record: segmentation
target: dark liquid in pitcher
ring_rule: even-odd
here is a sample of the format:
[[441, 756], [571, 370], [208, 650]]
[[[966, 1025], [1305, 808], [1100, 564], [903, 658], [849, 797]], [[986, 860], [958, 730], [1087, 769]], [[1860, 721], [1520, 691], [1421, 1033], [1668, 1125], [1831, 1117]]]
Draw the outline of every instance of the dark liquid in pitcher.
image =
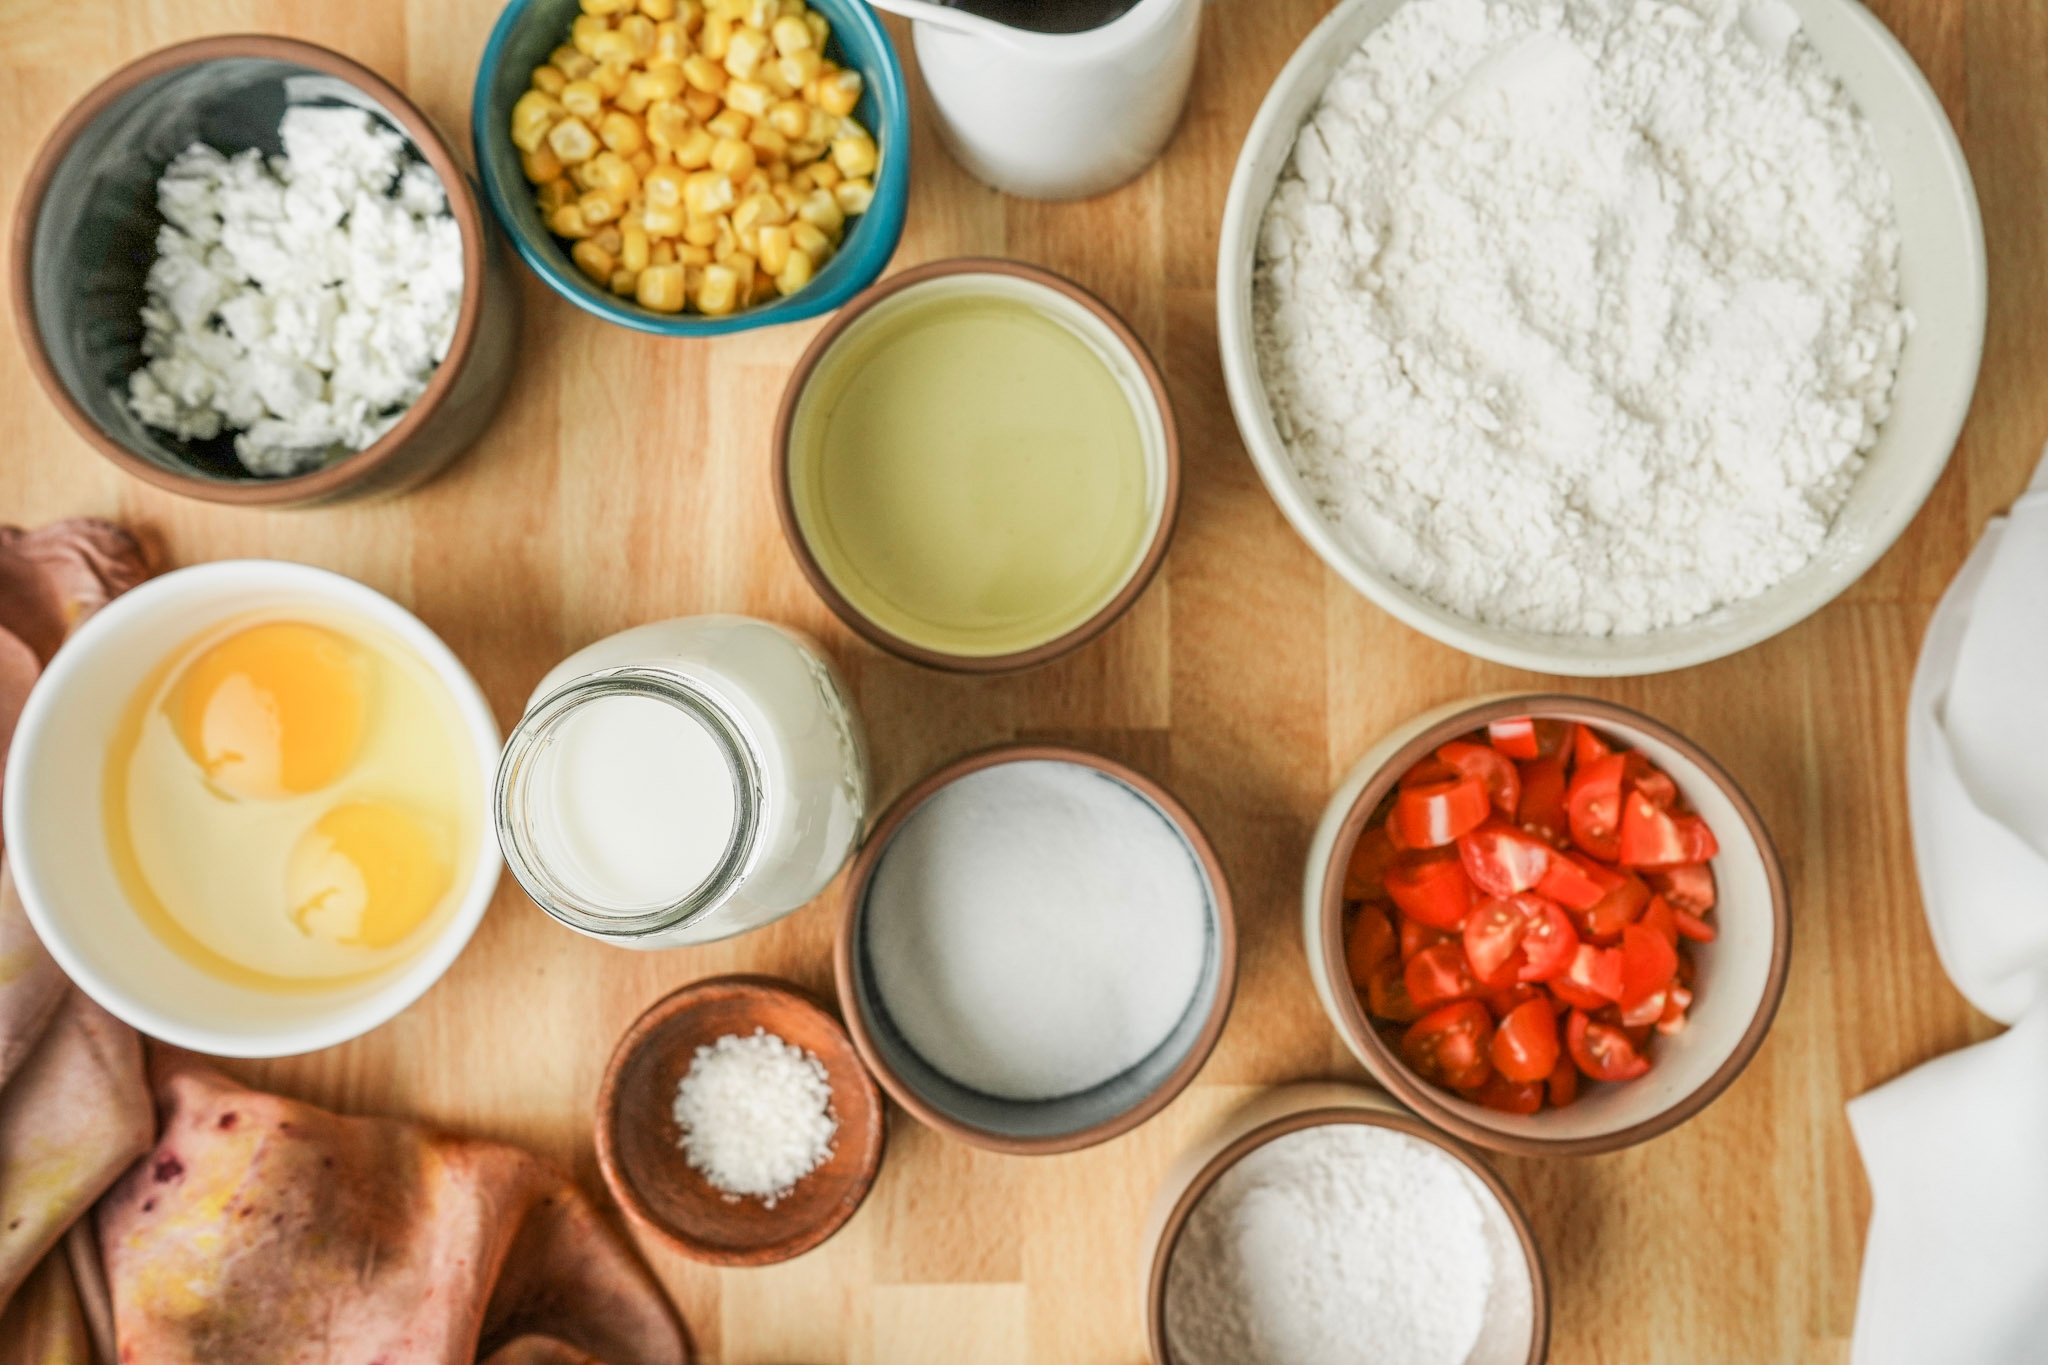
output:
[[1134, 7], [1138, 0], [939, 0], [943, 4], [1019, 29], [1051, 34], [1080, 33], [1107, 25]]

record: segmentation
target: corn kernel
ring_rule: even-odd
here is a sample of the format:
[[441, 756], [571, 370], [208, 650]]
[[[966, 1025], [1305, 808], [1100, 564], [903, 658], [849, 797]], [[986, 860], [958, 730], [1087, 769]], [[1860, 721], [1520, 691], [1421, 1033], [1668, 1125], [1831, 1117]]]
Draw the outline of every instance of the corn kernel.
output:
[[647, 58], [650, 71], [669, 65], [677, 65], [694, 50], [694, 44], [678, 22], [672, 21], [657, 23], [655, 51]]
[[674, 20], [676, 11], [676, 0], [638, 0], [637, 8], [639, 12], [658, 22]]
[[724, 69], [705, 53], [699, 52], [684, 59], [681, 69], [689, 85], [699, 91], [712, 95], [720, 94], [727, 82], [727, 75]]
[[703, 268], [709, 265], [709, 261], [702, 262], [684, 262], [685, 293], [693, 301], [701, 289], [703, 280]]
[[699, 52], [713, 62], [722, 62], [726, 56], [735, 26], [732, 17], [724, 14], [714, 13], [707, 15], [702, 31], [697, 37]]
[[605, 151], [594, 157], [590, 163], [590, 187], [606, 194], [622, 205], [630, 200], [640, 192], [640, 179], [630, 162], [615, 152]]
[[766, 34], [780, 14], [779, 0], [748, 0], [744, 10], [744, 16], [746, 24]]
[[766, 113], [767, 124], [786, 139], [800, 138], [808, 128], [809, 109], [797, 100], [784, 100], [775, 104]]
[[773, 101], [772, 93], [766, 86], [754, 81], [737, 79], [728, 83], [724, 95], [728, 107], [755, 118], [765, 114]]
[[644, 148], [627, 159], [637, 177], [643, 177], [654, 169], [657, 163], [652, 152]]
[[565, 86], [560, 101], [560, 106], [570, 114], [588, 123], [594, 122], [600, 117], [603, 107], [604, 97], [594, 82], [588, 79], [570, 82]]
[[733, 207], [736, 197], [733, 181], [726, 175], [713, 170], [702, 170], [689, 175], [685, 185], [685, 204], [692, 215], [705, 216], [723, 213]]
[[825, 234], [813, 224], [800, 220], [790, 225], [792, 247], [812, 258], [814, 264], [822, 264], [833, 252], [832, 244]]
[[729, 218], [721, 215], [716, 221], [716, 235], [710, 247], [715, 260], [722, 262], [739, 250], [737, 235], [733, 230]]
[[684, 201], [687, 176], [678, 167], [662, 166], [649, 173], [642, 183], [642, 191], [649, 206], [667, 208], [680, 206]]
[[694, 35], [700, 30], [706, 15], [706, 10], [700, 0], [678, 0], [677, 11], [677, 21], [681, 23], [686, 33]]
[[728, 106], [704, 124], [718, 138], [744, 139], [751, 128], [751, 119], [746, 115]]
[[801, 252], [791, 252], [782, 270], [775, 274], [775, 283], [778, 290], [784, 297], [792, 294], [806, 286], [813, 278], [815, 263], [808, 254]]
[[643, 148], [646, 142], [643, 125], [632, 114], [616, 110], [605, 114], [598, 128], [598, 136], [608, 150], [627, 158]]
[[771, 193], [773, 183], [764, 171], [757, 169], [736, 185], [736, 191], [738, 198], [742, 199]]
[[590, 239], [596, 243], [616, 258], [623, 250], [623, 235], [619, 226], [614, 223], [605, 225], [593, 232]]
[[814, 10], [802, 15], [803, 20], [812, 32], [815, 46], [821, 50], [828, 45], [829, 35], [829, 23], [823, 15]]
[[578, 201], [583, 220], [588, 225], [598, 225], [608, 223], [617, 218], [620, 210], [618, 202], [609, 195], [600, 190], [593, 189], [585, 193]]
[[650, 251], [650, 265], [663, 265], [675, 263], [678, 258], [677, 249], [674, 243], [666, 241], [656, 241]]
[[771, 193], [784, 208], [786, 213], [785, 223], [793, 219], [809, 189], [797, 189], [794, 176], [788, 184], [771, 187]]
[[804, 201], [797, 211], [799, 219], [815, 226], [828, 237], [836, 241], [843, 231], [844, 214], [831, 190], [819, 189], [813, 191]]
[[806, 112], [806, 125], [803, 135], [805, 141], [826, 144], [842, 135], [838, 119], [813, 104]]
[[651, 241], [642, 224], [628, 223], [623, 226], [619, 261], [620, 267], [635, 273], [645, 269], [650, 261]]
[[746, 142], [755, 150], [757, 163], [767, 163], [770, 167], [786, 169], [782, 164], [786, 159], [789, 144], [787, 139], [772, 127], [764, 123], [756, 126], [749, 134]]
[[671, 238], [686, 232], [687, 216], [682, 206], [660, 207], [650, 205], [644, 208], [641, 215], [641, 224], [651, 238]]
[[547, 133], [546, 144], [563, 164], [572, 166], [587, 160], [599, 150], [598, 140], [587, 125], [578, 119], [569, 116], [556, 123]]
[[810, 29], [801, 18], [785, 15], [775, 19], [770, 29], [770, 35], [779, 54], [787, 56], [800, 51], [815, 50], [816, 44]]
[[643, 59], [655, 52], [657, 29], [654, 20], [642, 14], [634, 13], [626, 16], [618, 21], [617, 31], [629, 41], [634, 59]]
[[629, 71], [627, 67], [616, 64], [605, 63], [597, 66], [588, 78], [597, 87], [606, 101], [615, 100], [623, 90]]
[[808, 167], [815, 170], [818, 165], [830, 164], [822, 160], [828, 149], [827, 144], [806, 140], [797, 140], [790, 143], [788, 157], [792, 164]]
[[595, 69], [596, 63], [571, 45], [562, 45], [552, 51], [548, 63], [563, 74], [566, 80], [582, 79]]
[[684, 268], [679, 264], [652, 265], [638, 275], [635, 297], [641, 305], [655, 311], [673, 313], [682, 311], [685, 300]]
[[807, 86], [818, 77], [821, 63], [817, 50], [808, 48], [780, 57], [777, 62], [776, 69], [784, 84], [799, 90]]
[[808, 167], [815, 187], [829, 190], [835, 188], [844, 178], [832, 162], [825, 160]]
[[559, 208], [549, 217], [549, 228], [555, 235], [573, 239], [580, 239], [589, 236], [590, 229], [583, 219], [578, 203], [566, 203]]
[[682, 142], [673, 147], [675, 163], [684, 170], [699, 170], [709, 165], [711, 154], [717, 139], [709, 130], [700, 127], [691, 129]]
[[580, 8], [584, 14], [609, 17], [614, 16], [631, 8], [631, 0], [580, 0]]
[[565, 179], [558, 178], [541, 186], [536, 197], [537, 206], [544, 219], [551, 219], [561, 207], [574, 202], [577, 196], [573, 186]]
[[650, 105], [645, 116], [646, 129], [649, 140], [655, 147], [673, 149], [687, 136], [692, 124], [688, 115], [681, 105], [671, 100], [663, 100]]
[[770, 194], [756, 194], [744, 200], [733, 210], [732, 219], [736, 231], [744, 232], [763, 226], [785, 224], [789, 219], [788, 210]]
[[778, 159], [769, 163], [766, 169], [771, 186], [787, 183], [790, 175], [790, 170], [786, 161]]
[[863, 84], [859, 71], [843, 70], [822, 81], [819, 90], [819, 106], [829, 113], [842, 117], [851, 115], [859, 103]]
[[570, 45], [577, 51], [594, 62], [598, 60], [592, 45], [601, 36], [611, 32], [609, 20], [602, 16], [579, 14], [571, 24]]
[[788, 227], [777, 224], [760, 226], [757, 233], [757, 249], [759, 261], [764, 271], [772, 276], [780, 276], [792, 255], [791, 236]]
[[601, 66], [611, 65], [628, 68], [639, 56], [633, 38], [623, 30], [609, 29], [593, 36], [587, 46], [578, 45]]
[[874, 193], [871, 181], [863, 178], [844, 180], [834, 187], [832, 192], [843, 214], [849, 216], [864, 214], [870, 207]]
[[713, 263], [709, 248], [686, 242], [682, 242], [674, 248], [675, 260], [689, 266], [704, 266]]
[[713, 149], [711, 157], [711, 168], [727, 176], [735, 183], [745, 180], [754, 170], [756, 163], [755, 149], [748, 143], [729, 136], [718, 140]]
[[704, 277], [696, 298], [698, 309], [709, 316], [719, 316], [731, 313], [736, 305], [739, 281], [735, 271], [721, 264], [714, 264], [704, 268]]
[[692, 89], [684, 92], [683, 103], [694, 119], [702, 122], [716, 115], [722, 108], [722, 102], [718, 94]]
[[864, 136], [840, 138], [832, 144], [832, 159], [839, 171], [848, 178], [861, 178], [871, 176], [876, 169], [878, 161], [877, 149], [871, 139]]
[[511, 134], [514, 144], [523, 152], [531, 152], [542, 146], [551, 128], [566, 114], [563, 105], [553, 97], [539, 90], [528, 90], [515, 102], [511, 116]]
[[563, 72], [551, 65], [544, 65], [535, 68], [530, 77], [530, 84], [533, 89], [551, 96], [558, 96], [562, 88], [567, 84], [568, 78]]
[[732, 32], [723, 61], [725, 68], [730, 75], [743, 80], [751, 77], [769, 49], [769, 39], [757, 27], [745, 26]]
[[802, 194], [806, 194], [817, 185], [814, 173], [818, 166], [811, 166], [799, 170], [792, 174], [788, 182], [788, 187], [798, 193], [798, 203]]
[[631, 297], [636, 293], [637, 273], [620, 268], [614, 271], [610, 278], [609, 287], [612, 293], [625, 297]]
[[600, 178], [596, 173], [590, 160], [567, 167], [566, 175], [576, 188], [577, 194], [600, 188]]
[[536, 185], [544, 185], [561, 177], [564, 169], [559, 159], [544, 142], [533, 151], [521, 153], [522, 170], [529, 182]]

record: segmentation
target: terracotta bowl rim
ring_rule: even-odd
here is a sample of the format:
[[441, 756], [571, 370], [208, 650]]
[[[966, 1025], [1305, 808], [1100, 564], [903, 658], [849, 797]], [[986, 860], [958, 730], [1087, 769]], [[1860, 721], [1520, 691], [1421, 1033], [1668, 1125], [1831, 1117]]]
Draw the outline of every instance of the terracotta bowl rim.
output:
[[[868, 1069], [900, 1106], [931, 1129], [973, 1146], [1012, 1155], [1049, 1155], [1091, 1147], [1133, 1130], [1161, 1111], [1191, 1083], [1215, 1048], [1235, 1002], [1238, 950], [1233, 898], [1220, 861], [1195, 817], [1159, 784], [1119, 762], [1086, 750], [1050, 743], [1011, 742], [974, 751], [931, 772], [893, 802], [870, 833], [847, 878], [834, 948], [835, 979], [841, 1011], [854, 1043]], [[1218, 974], [1216, 995], [1201, 1029], [1176, 1067], [1151, 1093], [1122, 1113], [1073, 1132], [1040, 1137], [1013, 1137], [961, 1122], [930, 1103], [886, 1062], [871, 1032], [853, 979], [863, 906], [871, 877], [898, 829], [938, 790], [965, 776], [997, 765], [1036, 760], [1076, 763], [1115, 778], [1147, 797], [1167, 816], [1196, 855], [1209, 884], [1216, 915]]]
[[[850, 1220], [872, 1189], [880, 1169], [886, 1143], [886, 1106], [860, 1051], [854, 1047], [843, 1024], [817, 995], [790, 981], [764, 974], [738, 973], [702, 978], [670, 992], [645, 1009], [621, 1036], [605, 1069], [594, 1111], [595, 1146], [602, 1178], [616, 1201], [634, 1223], [657, 1235], [680, 1253], [700, 1262], [729, 1267], [758, 1267], [792, 1259], [823, 1244]], [[741, 1249], [702, 1242], [661, 1220], [646, 1203], [620, 1165], [616, 1141], [618, 1087], [628, 1062], [668, 1021], [712, 998], [734, 995], [754, 999], [775, 998], [822, 1019], [844, 1044], [859, 1086], [868, 1101], [869, 1123], [850, 1135], [860, 1142], [863, 1155], [852, 1197], [839, 1202], [825, 1217], [769, 1244]], [[850, 1134], [842, 1122], [841, 1135]]]
[[1420, 1079], [1388, 1048], [1367, 1019], [1355, 993], [1334, 975], [1330, 995], [1336, 1000], [1337, 1026], [1348, 1044], [1361, 1053], [1375, 1080], [1427, 1121], [1470, 1143], [1508, 1154], [1539, 1157], [1592, 1155], [1627, 1148], [1672, 1130], [1704, 1110], [1734, 1082], [1761, 1047], [1781, 1003], [1789, 971], [1791, 930], [1788, 884], [1781, 858], [1754, 804], [1730, 774], [1703, 749], [1671, 727], [1632, 708], [1600, 699], [1558, 692], [1525, 692], [1493, 697], [1458, 710], [1421, 729], [1383, 762], [1349, 808], [1320, 873], [1322, 890], [1319, 923], [1323, 961], [1334, 974], [1345, 961], [1343, 938], [1343, 873], [1351, 849], [1376, 808], [1407, 768], [1448, 740], [1486, 726], [1490, 721], [1525, 715], [1585, 721], [1637, 731], [1678, 751], [1701, 770], [1731, 801], [1757, 848], [1771, 898], [1773, 933], [1771, 962], [1755, 1013], [1727, 1059], [1703, 1083], [1659, 1113], [1614, 1132], [1576, 1138], [1542, 1138], [1497, 1130], [1445, 1105], [1435, 1087]]
[[[1177, 420], [1169, 392], [1150, 351], [1115, 310], [1090, 291], [1066, 277], [1034, 265], [1006, 258], [967, 256], [930, 262], [896, 273], [853, 297], [816, 336], [792, 369], [776, 417], [771, 453], [776, 506], [785, 540], [807, 581], [840, 621], [870, 643], [906, 661], [940, 671], [976, 675], [1006, 674], [1032, 669], [1074, 651], [1106, 631], [1123, 616], [1151, 584], [1170, 546], [1179, 516], [1182, 462]], [[809, 546], [797, 516], [790, 473], [792, 432], [798, 406], [813, 374], [844, 333], [872, 307], [905, 290], [936, 279], [973, 275], [1005, 275], [1053, 290], [1085, 308], [1103, 323], [1125, 348], [1145, 380], [1163, 429], [1164, 475], [1161, 516], [1144, 553], [1114, 596], [1089, 618], [1055, 638], [1019, 651], [987, 656], [953, 654], [909, 641], [871, 620], [833, 584]]]
[[[11, 283], [16, 324], [31, 370], [67, 422], [98, 452], [128, 474], [169, 492], [219, 504], [265, 508], [319, 500], [364, 480], [392, 462], [453, 390], [477, 341], [483, 302], [486, 243], [484, 218], [465, 171], [425, 114], [392, 84], [347, 56], [315, 44], [272, 35], [243, 33], [205, 37], [158, 49], [114, 71], [77, 101], [43, 142], [25, 178], [13, 223]], [[438, 175], [461, 236], [464, 280], [456, 330], [425, 391], [377, 442], [324, 468], [284, 478], [227, 480], [174, 470], [139, 456], [106, 432], [72, 396], [53, 366], [34, 311], [32, 258], [37, 225], [49, 187], [80, 135], [118, 100], [148, 80], [182, 69], [228, 58], [261, 58], [291, 63], [341, 80], [378, 102]]]
[[1516, 1235], [1531, 1278], [1532, 1345], [1525, 1365], [1540, 1365], [1548, 1356], [1550, 1325], [1548, 1272], [1544, 1256], [1519, 1200], [1490, 1165], [1420, 1117], [1342, 1104], [1321, 1104], [1270, 1118], [1242, 1134], [1204, 1162], [1177, 1198], [1154, 1244], [1147, 1271], [1146, 1310], [1148, 1344], [1154, 1365], [1175, 1365], [1166, 1337], [1166, 1295], [1168, 1270], [1179, 1239], [1195, 1207], [1220, 1178], [1250, 1153], [1287, 1134], [1337, 1123], [1355, 1123], [1390, 1129], [1416, 1138], [1461, 1163], [1497, 1199]]

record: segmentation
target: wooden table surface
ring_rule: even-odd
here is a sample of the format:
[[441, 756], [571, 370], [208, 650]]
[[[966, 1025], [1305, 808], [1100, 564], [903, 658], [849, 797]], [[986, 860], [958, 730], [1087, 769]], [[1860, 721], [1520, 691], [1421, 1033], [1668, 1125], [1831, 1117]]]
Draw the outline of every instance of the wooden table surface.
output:
[[[1212, 262], [1234, 155], [1266, 87], [1328, 0], [1214, 0], [1186, 121], [1162, 161], [1131, 186], [1089, 204], [1045, 205], [1006, 199], [968, 179], [938, 145], [918, 86], [912, 207], [897, 266], [964, 253], [1016, 256], [1067, 273], [1118, 307], [1159, 358], [1178, 410], [1188, 465], [1177, 541], [1160, 577], [1122, 624], [1077, 656], [1021, 679], [962, 681], [892, 661], [851, 636], [807, 588], [777, 530], [767, 464], [773, 406], [813, 323], [708, 342], [652, 340], [590, 319], [524, 273], [524, 349], [512, 395], [482, 442], [438, 481], [395, 503], [303, 514], [224, 510], [159, 494], [118, 474], [68, 429], [33, 382], [11, 329], [0, 343], [0, 520], [26, 524], [89, 512], [150, 529], [178, 564], [239, 555], [301, 560], [349, 573], [411, 606], [469, 663], [507, 726], [544, 669], [586, 642], [642, 621], [707, 611], [741, 611], [813, 631], [847, 670], [869, 727], [882, 800], [957, 753], [1012, 737], [1056, 738], [1120, 756], [1175, 790], [1211, 833], [1236, 893], [1243, 949], [1236, 1011], [1199, 1081], [1157, 1119], [1112, 1144], [1058, 1158], [999, 1158], [946, 1141], [895, 1112], [882, 1179], [854, 1221], [823, 1249], [776, 1269], [717, 1272], [648, 1248], [708, 1361], [867, 1365], [1134, 1365], [1146, 1356], [1140, 1309], [1141, 1224], [1168, 1162], [1220, 1114], [1266, 1085], [1312, 1078], [1363, 1078], [1314, 1000], [1295, 917], [1309, 831], [1339, 773], [1382, 731], [1420, 709], [1479, 692], [1555, 681], [1469, 659], [1396, 623], [1330, 574], [1284, 523], [1241, 448], [1224, 395], [1215, 336]], [[1790, 983], [1772, 1036], [1745, 1075], [1699, 1119], [1633, 1151], [1594, 1159], [1497, 1163], [1526, 1203], [1550, 1263], [1556, 1362], [1845, 1361], [1869, 1200], [1843, 1101], [1915, 1064], [1992, 1032], [1941, 975], [1918, 902], [1903, 794], [1903, 705], [1930, 609], [1984, 523], [2021, 488], [2048, 426], [2048, 134], [2048, 7], [2019, 0], [1882, 0], [1876, 7], [1927, 72], [1967, 148], [1985, 215], [1993, 294], [1982, 380], [1964, 441], [1927, 506], [1894, 550], [1841, 600], [1783, 636], [1723, 662], [1653, 678], [1562, 684], [1642, 708], [1687, 732], [1723, 760], [1758, 802], [1791, 869], [1796, 931]], [[642, 1008], [682, 982], [738, 969], [778, 973], [828, 993], [836, 894], [740, 941], [654, 954], [623, 953], [577, 937], [535, 909], [508, 877], [475, 940], [441, 985], [394, 1022], [352, 1044], [302, 1058], [229, 1067], [250, 1081], [345, 1110], [407, 1114], [534, 1147], [598, 1185], [587, 1117], [612, 1041]], [[123, 0], [92, 7], [0, 0], [0, 213], [8, 217], [32, 151], [68, 105], [120, 62], [205, 32], [271, 30], [335, 47], [393, 79], [466, 148], [469, 92], [496, 0]]]

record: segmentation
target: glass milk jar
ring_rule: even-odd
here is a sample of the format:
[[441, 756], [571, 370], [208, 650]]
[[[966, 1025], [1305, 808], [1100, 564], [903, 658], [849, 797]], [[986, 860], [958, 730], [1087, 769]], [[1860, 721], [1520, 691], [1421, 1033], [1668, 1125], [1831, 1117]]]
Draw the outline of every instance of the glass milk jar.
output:
[[841, 679], [812, 641], [780, 627], [742, 616], [703, 616], [648, 624], [600, 640], [564, 660], [541, 681], [501, 755], [494, 798], [499, 839], [508, 865], [531, 898], [552, 916], [580, 932], [625, 947], [652, 949], [723, 939], [773, 921], [809, 902], [827, 885], [859, 842], [868, 803], [865, 744]]

